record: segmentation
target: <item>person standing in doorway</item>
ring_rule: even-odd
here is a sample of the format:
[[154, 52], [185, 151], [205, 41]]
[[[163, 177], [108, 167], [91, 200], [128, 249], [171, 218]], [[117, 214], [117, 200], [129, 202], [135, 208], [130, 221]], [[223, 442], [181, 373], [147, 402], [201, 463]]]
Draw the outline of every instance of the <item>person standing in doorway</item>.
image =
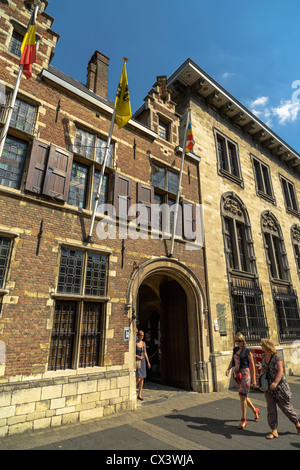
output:
[[159, 362], [158, 353], [160, 345], [159, 342], [151, 337], [151, 331], [152, 330], [148, 329], [145, 334], [145, 340], [147, 355], [149, 359], [151, 365], [151, 369], [149, 370], [149, 374], [151, 378], [154, 372], [155, 374], [158, 370], [158, 366]]
[[143, 400], [142, 395], [143, 384], [147, 374], [146, 371], [146, 360], [149, 370], [151, 366], [148, 357], [146, 349], [146, 345], [144, 341], [143, 340], [144, 336], [144, 332], [141, 330], [138, 331], [138, 336], [136, 344], [136, 359], [137, 359], [141, 360], [141, 364], [140, 368], [136, 370], [136, 377], [138, 389], [138, 394], [137, 398], [142, 401]]
[[235, 341], [237, 345], [233, 350], [233, 356], [226, 372], [226, 376], [229, 376], [230, 370], [235, 366], [235, 372], [241, 376], [240, 380], [238, 381], [240, 401], [241, 402], [242, 416], [241, 421], [238, 427], [240, 429], [244, 429], [247, 424], [246, 416], [247, 412], [247, 407], [250, 407], [255, 416], [254, 420], [259, 422], [259, 409], [254, 406], [248, 395], [250, 391], [251, 381], [254, 389], [256, 385], [256, 380], [253, 356], [250, 350], [246, 346], [246, 342], [244, 336], [240, 333], [235, 334]]
[[268, 423], [271, 429], [271, 433], [266, 436], [267, 439], [279, 438], [277, 427], [278, 429], [277, 405], [285, 415], [296, 427], [297, 432], [300, 436], [300, 421], [291, 403], [291, 393], [290, 388], [284, 375], [283, 364], [282, 358], [278, 354], [271, 340], [269, 339], [261, 339], [261, 346], [264, 352], [262, 364], [262, 373], [266, 373], [269, 386], [268, 390], [265, 393], [265, 397], [267, 404], [267, 415]]

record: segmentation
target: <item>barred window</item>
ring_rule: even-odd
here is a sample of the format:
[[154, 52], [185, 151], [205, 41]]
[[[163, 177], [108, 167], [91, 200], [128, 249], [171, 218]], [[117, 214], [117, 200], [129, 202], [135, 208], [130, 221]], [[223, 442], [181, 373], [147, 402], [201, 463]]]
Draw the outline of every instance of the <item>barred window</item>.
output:
[[233, 306], [235, 332], [239, 331], [243, 333], [247, 341], [258, 341], [263, 337], [269, 337], [269, 331], [266, 316], [263, 294], [262, 288], [261, 287], [256, 280], [250, 280], [234, 279], [231, 284], [231, 291]]
[[275, 307], [278, 326], [280, 338], [282, 340], [292, 340], [296, 339], [300, 337], [300, 318], [299, 311], [298, 298], [295, 292], [291, 286], [286, 287], [282, 287], [276, 286], [273, 293], [274, 297]]
[[98, 253], [62, 248], [57, 290], [58, 295], [69, 298], [60, 298], [56, 300], [49, 356], [48, 368], [52, 370], [67, 369], [81, 367], [92, 367], [100, 365], [102, 359], [101, 350], [102, 352], [105, 303], [104, 304], [107, 287], [108, 256]]

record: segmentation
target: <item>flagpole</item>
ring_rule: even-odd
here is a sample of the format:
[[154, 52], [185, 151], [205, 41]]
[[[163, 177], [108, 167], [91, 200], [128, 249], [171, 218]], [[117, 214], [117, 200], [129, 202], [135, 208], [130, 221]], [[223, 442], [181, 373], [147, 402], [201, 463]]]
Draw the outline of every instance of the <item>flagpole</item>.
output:
[[[117, 111], [116, 106], [114, 106], [114, 110], [110, 127], [109, 136], [108, 135], [107, 145], [106, 145], [104, 158], [101, 170], [100, 178], [95, 199], [93, 211], [90, 225], [89, 232], [87, 238], [83, 240], [88, 243], [92, 243], [92, 234], [94, 226], [96, 213], [97, 211], [98, 202], [100, 198], [100, 194], [103, 180], [106, 164], [109, 148], [110, 147], [113, 130], [114, 125]], [[123, 58], [124, 63], [128, 62], [128, 58], [124, 57]]]
[[190, 121], [190, 110], [189, 108], [187, 115], [186, 128], [183, 146], [183, 152], [181, 162], [181, 166], [178, 185], [178, 189], [175, 206], [174, 217], [173, 229], [172, 230], [172, 235], [170, 251], [168, 257], [173, 257], [174, 246], [176, 229], [178, 214], [179, 202], [181, 191], [182, 177], [183, 173], [183, 169], [186, 152], [187, 135], [188, 129], [188, 125]]
[[[23, 70], [23, 65], [20, 65], [19, 70], [16, 81], [14, 90], [12, 96], [10, 105], [8, 109], [8, 112], [5, 124], [3, 128], [1, 137], [0, 146], [0, 158], [1, 158], [5, 142], [10, 124], [18, 92], [22, 76]], [[39, 4], [36, 4], [34, 8], [33, 15], [34, 21], [35, 23], [36, 19], [39, 7]]]
[[95, 198], [94, 206], [91, 220], [89, 232], [87, 237], [84, 241], [88, 243], [92, 243], [92, 235], [95, 219], [99, 198], [100, 200], [100, 194], [104, 175], [106, 164], [107, 158], [112, 136], [113, 129], [115, 121], [116, 113], [116, 109], [114, 109], [108, 138], [107, 143], [105, 150], [104, 158], [101, 170], [100, 179], [98, 185], [97, 192]]

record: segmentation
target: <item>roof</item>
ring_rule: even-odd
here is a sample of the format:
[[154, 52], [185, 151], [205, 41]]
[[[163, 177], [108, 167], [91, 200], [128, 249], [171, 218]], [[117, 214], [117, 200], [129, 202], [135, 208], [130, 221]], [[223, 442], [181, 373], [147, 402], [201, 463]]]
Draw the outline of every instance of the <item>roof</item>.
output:
[[173, 91], [172, 99], [176, 100], [176, 95], [181, 93], [177, 89], [179, 85], [190, 88], [193, 94], [202, 98], [222, 115], [227, 117], [233, 124], [237, 126], [249, 135], [255, 142], [260, 144], [273, 154], [277, 156], [290, 167], [300, 172], [300, 155], [256, 116], [252, 113], [199, 67], [192, 59], [187, 59], [170, 77], [167, 81], [167, 87]]
[[[88, 89], [88, 87], [82, 83], [58, 69], [50, 65], [49, 65], [48, 69], [43, 69], [41, 75], [44, 80], [47, 80], [65, 89], [79, 97], [98, 107], [109, 114], [113, 115], [114, 106], [113, 102], [100, 96]], [[152, 139], [156, 138], [157, 134], [148, 127], [132, 118], [128, 124], [132, 126], [136, 131], [145, 134]]]

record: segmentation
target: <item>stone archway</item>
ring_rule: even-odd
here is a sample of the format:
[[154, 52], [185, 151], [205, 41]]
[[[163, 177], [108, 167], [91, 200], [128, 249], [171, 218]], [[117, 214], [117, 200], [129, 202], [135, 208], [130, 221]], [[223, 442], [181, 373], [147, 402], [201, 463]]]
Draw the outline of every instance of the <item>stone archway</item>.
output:
[[197, 278], [191, 270], [185, 265], [177, 260], [168, 258], [156, 258], [148, 261], [137, 267], [132, 276], [129, 285], [127, 295], [127, 310], [130, 317], [134, 320], [131, 322], [132, 330], [130, 348], [132, 359], [132, 366], [134, 366], [135, 348], [135, 340], [136, 316], [138, 313], [138, 308], [139, 290], [141, 286], [150, 286], [153, 291], [156, 292], [157, 299], [162, 300], [160, 295], [159, 288], [163, 283], [163, 278], [169, 282], [177, 282], [181, 289], [185, 298], [187, 331], [188, 351], [189, 388], [195, 391], [202, 392], [209, 392], [209, 364], [210, 354], [208, 338], [209, 332], [207, 329], [207, 310], [206, 301], [202, 286]]

